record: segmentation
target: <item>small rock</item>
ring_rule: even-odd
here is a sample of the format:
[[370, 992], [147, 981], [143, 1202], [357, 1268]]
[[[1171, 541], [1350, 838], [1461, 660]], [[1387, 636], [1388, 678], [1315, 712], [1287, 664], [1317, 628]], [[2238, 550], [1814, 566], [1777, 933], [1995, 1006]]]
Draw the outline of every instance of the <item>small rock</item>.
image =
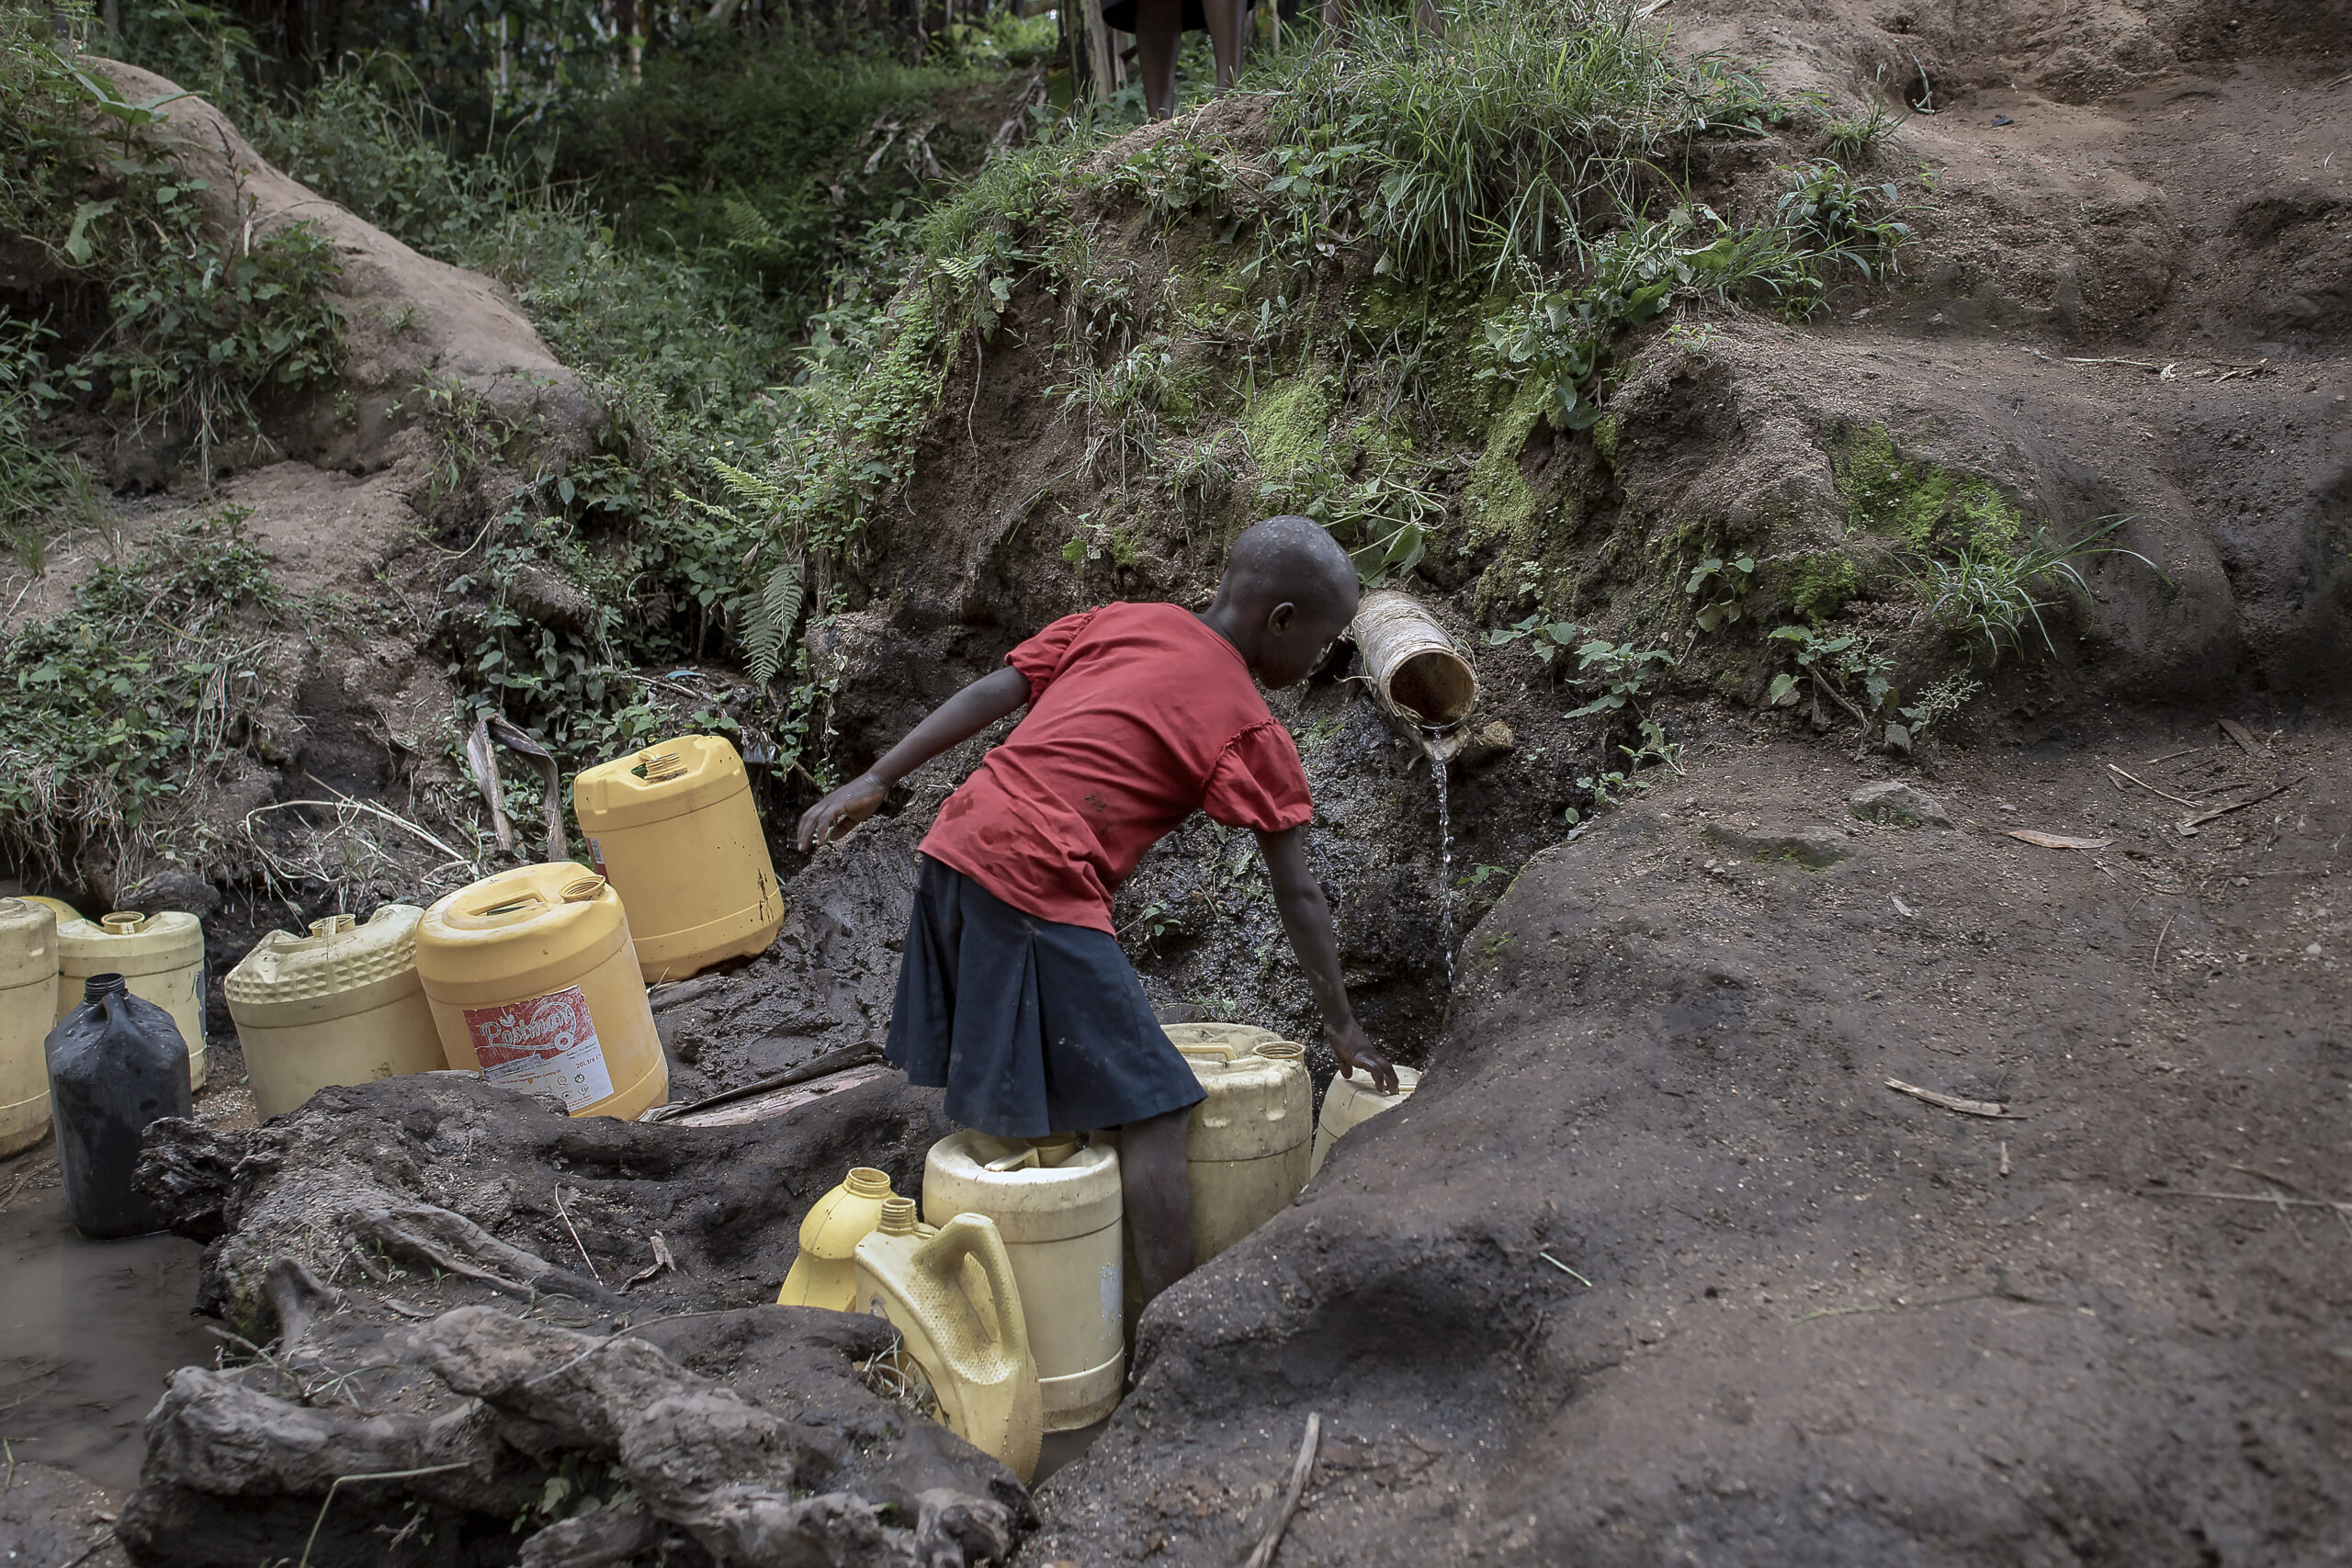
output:
[[1825, 827], [1806, 827], [1792, 829], [1750, 831], [1710, 822], [1704, 830], [1709, 839], [1753, 860], [1791, 863], [1816, 869], [1825, 869], [1854, 855], [1855, 848], [1838, 830]]
[[1849, 807], [1856, 817], [1867, 821], [1907, 827], [1928, 825], [1948, 828], [1953, 824], [1947, 809], [1934, 797], [1905, 782], [1891, 780], [1868, 784], [1856, 790], [1849, 798]]
[[1516, 741], [1514, 733], [1507, 724], [1498, 720], [1488, 723], [1479, 729], [1466, 741], [1460, 754], [1462, 765], [1467, 768], [1476, 768], [1498, 760], [1515, 750]]

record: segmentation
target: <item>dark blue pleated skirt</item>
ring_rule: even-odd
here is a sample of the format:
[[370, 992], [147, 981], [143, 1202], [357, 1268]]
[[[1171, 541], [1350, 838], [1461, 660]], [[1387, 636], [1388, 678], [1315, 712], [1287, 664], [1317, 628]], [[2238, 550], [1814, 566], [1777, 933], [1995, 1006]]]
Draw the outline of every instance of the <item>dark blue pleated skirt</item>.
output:
[[945, 1088], [945, 1113], [956, 1122], [999, 1137], [1027, 1137], [1122, 1125], [1193, 1105], [1205, 1097], [1189, 1066], [1160, 1028], [1132, 966], [1111, 933], [1036, 918], [1007, 904], [959, 872], [923, 855], [886, 1045], [886, 1058], [920, 1086]]

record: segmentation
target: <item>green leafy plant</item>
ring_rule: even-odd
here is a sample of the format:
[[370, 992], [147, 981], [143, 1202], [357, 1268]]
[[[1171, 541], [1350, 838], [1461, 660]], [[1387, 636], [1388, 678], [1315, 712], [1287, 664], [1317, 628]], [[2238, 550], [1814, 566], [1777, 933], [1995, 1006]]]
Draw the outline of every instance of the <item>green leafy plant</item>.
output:
[[0, 849], [64, 876], [86, 846], [118, 858], [153, 848], [172, 801], [215, 773], [251, 736], [264, 699], [264, 661], [284, 604], [266, 555], [244, 533], [245, 512], [232, 507], [159, 530], [135, 552], [100, 565], [74, 591], [72, 613], [17, 625], [0, 649]]
[[1899, 706], [1895, 716], [1884, 722], [1883, 741], [1890, 750], [1910, 754], [1925, 750], [1932, 755], [1938, 750], [1935, 727], [1960, 711], [1971, 698], [1984, 688], [1982, 682], [1965, 674], [1955, 674], [1929, 686], [1912, 705]]
[[1673, 668], [1673, 655], [1662, 649], [1640, 649], [1631, 643], [1614, 643], [1597, 637], [1577, 648], [1577, 671], [1572, 679], [1577, 686], [1592, 694], [1589, 700], [1565, 716], [1573, 718], [1602, 715], [1612, 716], [1630, 707], [1636, 711], [1653, 679]]
[[1791, 235], [1794, 248], [1816, 263], [1849, 265], [1867, 280], [1883, 281], [1895, 273], [1901, 251], [1913, 236], [1911, 226], [1900, 218], [1905, 207], [1894, 180], [1872, 184], [1856, 181], [1834, 161], [1818, 160], [1784, 170], [1792, 187], [1776, 201], [1775, 221]]
[[1576, 623], [1565, 621], [1547, 621], [1542, 612], [1538, 611], [1507, 626], [1487, 630], [1485, 639], [1488, 646], [1503, 646], [1524, 639], [1532, 639], [1532, 648], [1541, 663], [1548, 667], [1555, 659], [1570, 649], [1581, 629]]
[[[1882, 718], [1882, 710], [1894, 693], [1886, 661], [1860, 634], [1792, 625], [1774, 629], [1769, 640], [1790, 644], [1798, 670], [1775, 676], [1765, 698], [1770, 706], [1793, 705], [1804, 695], [1801, 683], [1810, 682], [1815, 722], [1826, 723], [1820, 701], [1825, 694], [1853, 716], [1867, 732]], [[1860, 688], [1861, 701], [1857, 704], [1849, 684]]]
[[1750, 554], [1730, 558], [1709, 555], [1697, 563], [1684, 585], [1683, 592], [1695, 601], [1694, 622], [1702, 630], [1712, 632], [1741, 619], [1744, 613], [1742, 601], [1753, 581], [1757, 562]]

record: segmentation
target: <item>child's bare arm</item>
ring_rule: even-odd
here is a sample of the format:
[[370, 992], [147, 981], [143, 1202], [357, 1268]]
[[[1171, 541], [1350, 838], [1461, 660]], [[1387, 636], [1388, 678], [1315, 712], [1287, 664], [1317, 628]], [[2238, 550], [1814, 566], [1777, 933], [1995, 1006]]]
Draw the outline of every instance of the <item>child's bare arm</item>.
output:
[[888, 787], [924, 763], [1026, 705], [1030, 697], [1029, 681], [1010, 665], [973, 682], [933, 711], [862, 774], [825, 796], [806, 811], [798, 822], [796, 841], [802, 852], [831, 840], [871, 817], [882, 803]]
[[1381, 1093], [1395, 1093], [1397, 1083], [1395, 1068], [1370, 1043], [1353, 1014], [1340, 972], [1334, 931], [1326, 899], [1307, 866], [1304, 826], [1277, 833], [1257, 835], [1269, 869], [1278, 914], [1316, 997], [1327, 1037], [1343, 1073], [1351, 1077], [1355, 1068], [1364, 1069]]

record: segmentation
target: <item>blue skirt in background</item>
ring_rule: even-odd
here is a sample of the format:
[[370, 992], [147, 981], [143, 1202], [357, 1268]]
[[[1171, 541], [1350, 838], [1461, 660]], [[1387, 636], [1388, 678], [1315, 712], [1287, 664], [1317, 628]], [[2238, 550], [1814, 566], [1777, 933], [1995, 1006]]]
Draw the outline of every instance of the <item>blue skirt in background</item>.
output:
[[1016, 909], [947, 865], [923, 855], [886, 1043], [885, 1056], [916, 1085], [946, 1089], [945, 1114], [960, 1124], [997, 1136], [1023, 1137], [1119, 1126], [1190, 1106], [1205, 1097], [1189, 1066], [1159, 1026], [1138, 980], [1114, 935], [1093, 929], [1046, 920]]

